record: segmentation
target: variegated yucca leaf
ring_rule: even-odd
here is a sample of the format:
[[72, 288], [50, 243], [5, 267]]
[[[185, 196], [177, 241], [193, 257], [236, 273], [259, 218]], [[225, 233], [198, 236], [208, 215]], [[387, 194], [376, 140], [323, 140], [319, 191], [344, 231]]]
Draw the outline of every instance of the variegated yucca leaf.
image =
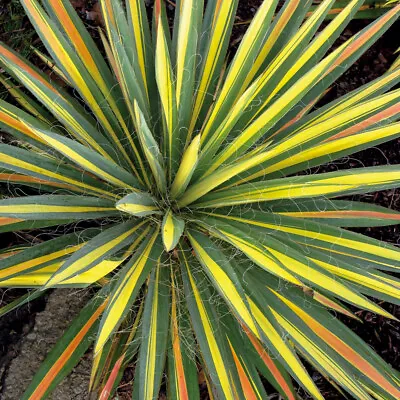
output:
[[[348, 196], [400, 187], [400, 165], [378, 166], [307, 175], [300, 172], [400, 137], [400, 64], [398, 58], [384, 75], [320, 107], [315, 107], [331, 86], [400, 17], [400, 6], [394, 1], [264, 0], [234, 54], [229, 55], [231, 35], [239, 0], [176, 0], [173, 24], [163, 0], [155, 0], [151, 20], [145, 0], [100, 0], [104, 23], [96, 44], [68, 0], [20, 0], [47, 50], [34, 52], [63, 82], [62, 86], [4, 44], [0, 43], [1, 83], [9, 93], [10, 102], [0, 100], [0, 126], [9, 135], [0, 146], [0, 183], [17, 190], [0, 200], [0, 233], [46, 229], [45, 241], [31, 246], [4, 248], [0, 254], [0, 286], [35, 289], [0, 309], [0, 316], [56, 287], [93, 287], [94, 296], [48, 356], [24, 394], [23, 399], [44, 399], [93, 343], [93, 363], [89, 391], [100, 400], [112, 399], [128, 365], [134, 365], [133, 399], [157, 399], [163, 390], [169, 399], [200, 399], [199, 381], [206, 383], [210, 399], [265, 399], [269, 396], [263, 378], [285, 399], [294, 400], [298, 384], [315, 399], [323, 399], [304, 362], [318, 370], [345, 398], [399, 400], [400, 376], [329, 311], [359, 320], [354, 310], [361, 309], [395, 319], [374, 299], [400, 304], [400, 249], [346, 229], [399, 224], [400, 212], [353, 199]], [[368, 16], [373, 6], [380, 17], [330, 51], [351, 19]], [[51, 231], [61, 225], [64, 235]]]

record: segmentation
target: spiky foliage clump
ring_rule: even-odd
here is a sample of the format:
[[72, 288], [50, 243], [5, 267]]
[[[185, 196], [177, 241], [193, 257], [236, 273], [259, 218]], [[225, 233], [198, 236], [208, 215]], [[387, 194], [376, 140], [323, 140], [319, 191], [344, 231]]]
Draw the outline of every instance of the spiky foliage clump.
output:
[[397, 224], [400, 214], [380, 206], [335, 198], [392, 188], [400, 184], [400, 167], [395, 165], [299, 176], [299, 172], [400, 136], [400, 89], [391, 90], [400, 82], [399, 63], [378, 79], [318, 109], [313, 107], [343, 72], [388, 29], [400, 14], [400, 6], [391, 7], [383, 16], [330, 52], [330, 47], [362, 5], [364, 0], [351, 0], [323, 30], [321, 25], [336, 1], [326, 0], [311, 10], [311, 0], [288, 0], [278, 9], [278, 0], [264, 0], [232, 59], [226, 56], [238, 0], [209, 0], [204, 10], [203, 0], [178, 0], [171, 36], [163, 1], [155, 1], [153, 21], [150, 25], [143, 0], [101, 1], [105, 30], [100, 51], [67, 0], [21, 1], [54, 63], [54, 71], [66, 84], [58, 84], [6, 46], [0, 45], [0, 62], [8, 73], [34, 97], [15, 87], [20, 108], [1, 100], [0, 118], [3, 128], [15, 137], [13, 144], [0, 144], [1, 181], [24, 187], [27, 194], [0, 200], [0, 232], [7, 232], [64, 226], [65, 236], [55, 235], [32, 247], [4, 249], [0, 266], [0, 285], [7, 287], [39, 288], [6, 309], [55, 287], [93, 287], [93, 297], [45, 361], [23, 398], [43, 399], [76, 364], [94, 340], [94, 359], [90, 389], [105, 399], [112, 395], [127, 365], [135, 364], [134, 399], [156, 399], [164, 381], [171, 399], [199, 399], [198, 375], [203, 375], [213, 399], [267, 399], [259, 373], [286, 399], [296, 399], [292, 378], [316, 399], [323, 398], [301, 361], [306, 360], [340, 389], [359, 399], [399, 399], [399, 375], [328, 310], [356, 318], [345, 304], [393, 318], [369, 297], [399, 304], [400, 282], [393, 274], [399, 271], [400, 249], [342, 228]]

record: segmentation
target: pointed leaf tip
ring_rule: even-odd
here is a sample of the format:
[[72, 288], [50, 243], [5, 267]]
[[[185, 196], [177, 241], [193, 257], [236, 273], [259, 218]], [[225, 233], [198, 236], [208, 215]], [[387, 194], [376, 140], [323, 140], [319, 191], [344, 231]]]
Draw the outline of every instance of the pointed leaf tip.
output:
[[162, 225], [162, 235], [164, 246], [167, 252], [173, 250], [176, 246], [184, 230], [185, 222], [181, 219], [173, 214], [171, 210], [168, 210], [164, 217]]
[[160, 214], [161, 212], [158, 207], [157, 202], [150, 194], [146, 193], [132, 193], [127, 195], [120, 200], [116, 204], [116, 208], [121, 211], [131, 214], [138, 217], [142, 217], [154, 214]]

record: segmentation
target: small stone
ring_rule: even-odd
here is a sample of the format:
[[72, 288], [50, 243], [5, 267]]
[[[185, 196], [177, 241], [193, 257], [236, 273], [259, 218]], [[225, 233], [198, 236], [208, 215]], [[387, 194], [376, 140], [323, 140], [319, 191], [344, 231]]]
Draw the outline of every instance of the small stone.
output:
[[32, 332], [30, 333], [26, 336], [27, 339], [32, 341], [36, 340], [37, 336], [35, 333]]

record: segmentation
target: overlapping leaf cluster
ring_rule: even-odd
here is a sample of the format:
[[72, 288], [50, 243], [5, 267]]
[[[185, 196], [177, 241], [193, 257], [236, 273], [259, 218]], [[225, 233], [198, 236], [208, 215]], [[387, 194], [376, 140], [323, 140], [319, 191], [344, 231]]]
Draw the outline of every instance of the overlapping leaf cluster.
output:
[[[90, 389], [106, 400], [115, 389], [127, 364], [135, 364], [133, 399], [156, 399], [164, 381], [171, 399], [199, 399], [198, 375], [203, 376], [211, 395], [219, 399], [267, 399], [261, 375], [286, 399], [296, 399], [292, 378], [316, 399], [323, 398], [304, 366], [303, 359], [316, 368], [340, 390], [360, 399], [400, 399], [399, 375], [327, 310], [354, 317], [347, 304], [391, 318], [371, 297], [399, 304], [400, 282], [394, 275], [399, 271], [400, 249], [342, 228], [398, 224], [400, 213], [378, 206], [334, 198], [398, 187], [400, 180], [399, 166], [375, 167], [299, 176], [303, 171], [400, 136], [400, 89], [394, 89], [400, 81], [399, 62], [381, 77], [318, 109], [313, 107], [340, 75], [392, 25], [400, 14], [400, 6], [391, 6], [385, 14], [336, 48], [330, 48], [363, 4], [363, 0], [351, 0], [337, 12], [334, 0], [324, 0], [314, 9], [311, 0], [286, 0], [280, 9], [278, 0], [264, 0], [234, 55], [226, 54], [239, 0], [177, 0], [172, 30], [162, 1], [156, 0], [150, 25], [144, 0], [100, 0], [105, 23], [100, 50], [67, 0], [20, 0], [49, 53], [41, 55], [65, 84], [57, 83], [5, 45], [0, 44], [0, 62], [12, 79], [5, 82], [21, 107], [0, 100], [0, 123], [16, 139], [12, 144], [0, 143], [0, 180], [25, 189], [26, 195], [0, 200], [0, 233], [64, 226], [67, 233], [31, 247], [4, 249], [0, 263], [0, 286], [39, 288], [6, 308], [3, 313], [52, 287], [94, 287], [94, 296], [51, 353], [26, 392], [23, 399], [43, 399], [74, 366], [94, 340], [94, 357]], [[322, 29], [322, 22], [332, 13], [336, 17]]]

